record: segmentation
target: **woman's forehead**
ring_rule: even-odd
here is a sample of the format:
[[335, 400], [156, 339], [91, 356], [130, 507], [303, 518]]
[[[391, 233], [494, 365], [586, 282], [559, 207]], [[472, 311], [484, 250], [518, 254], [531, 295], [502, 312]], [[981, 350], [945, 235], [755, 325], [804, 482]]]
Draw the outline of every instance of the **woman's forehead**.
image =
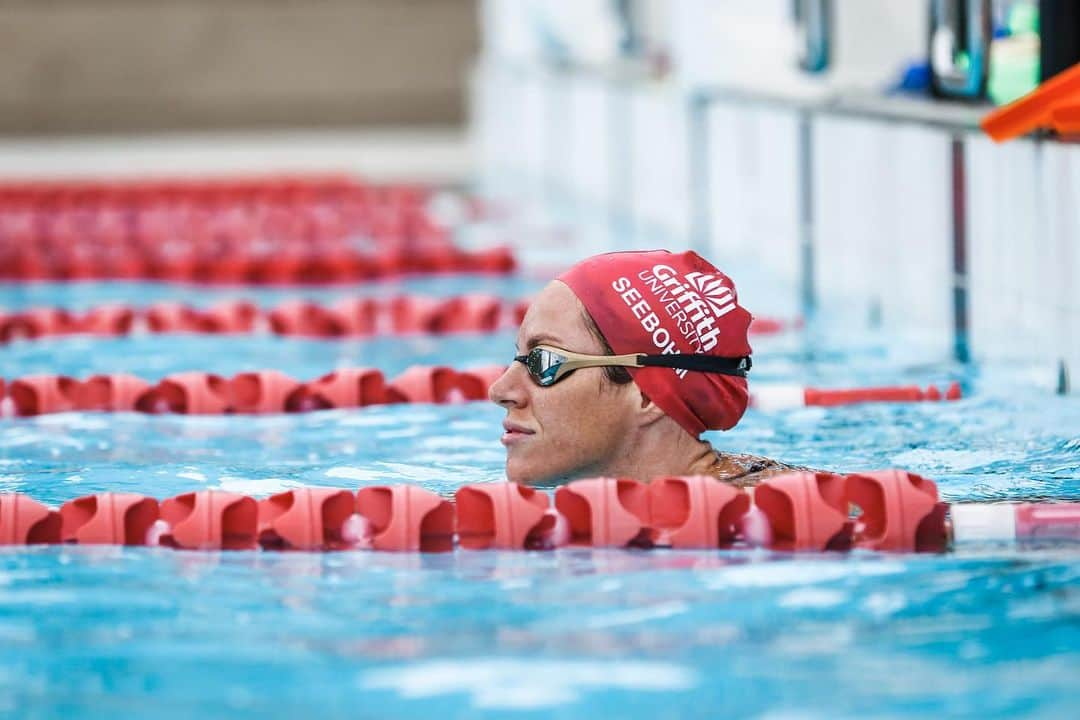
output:
[[553, 281], [541, 291], [531, 303], [519, 330], [518, 339], [521, 344], [535, 344], [534, 340], [539, 339], [541, 342], [571, 344], [581, 347], [586, 343], [591, 347], [595, 342], [584, 322], [584, 308], [580, 301], [564, 283]]

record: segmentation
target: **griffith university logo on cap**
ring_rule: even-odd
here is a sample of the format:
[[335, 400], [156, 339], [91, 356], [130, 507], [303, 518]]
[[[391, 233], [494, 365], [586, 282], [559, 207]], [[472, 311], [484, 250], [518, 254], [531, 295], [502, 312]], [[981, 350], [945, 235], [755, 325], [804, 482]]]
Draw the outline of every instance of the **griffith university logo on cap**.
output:
[[705, 353], [714, 349], [718, 343], [719, 329], [715, 322], [736, 308], [736, 301], [731, 287], [725, 283], [723, 277], [697, 272], [690, 272], [684, 276], [668, 265], [658, 264], [647, 270], [641, 271], [638, 276], [676, 324], [679, 331], [692, 346], [695, 353]]
[[[637, 276], [653, 296], [650, 302], [628, 277], [619, 277], [611, 285], [650, 335], [654, 345], [663, 354], [680, 354], [679, 350], [666, 323], [662, 322], [652, 303], [658, 303], [675, 324], [675, 330], [691, 345], [693, 353], [706, 353], [717, 347], [720, 330], [715, 324], [719, 319], [737, 307], [734, 292], [723, 276], [694, 272], [683, 275], [670, 266], [659, 264], [640, 272]], [[686, 370], [675, 370], [679, 377], [685, 377]]]
[[710, 306], [718, 319], [736, 307], [732, 291], [730, 287], [724, 284], [724, 280], [714, 275], [701, 273], [695, 271], [686, 275], [686, 279], [699, 293]]

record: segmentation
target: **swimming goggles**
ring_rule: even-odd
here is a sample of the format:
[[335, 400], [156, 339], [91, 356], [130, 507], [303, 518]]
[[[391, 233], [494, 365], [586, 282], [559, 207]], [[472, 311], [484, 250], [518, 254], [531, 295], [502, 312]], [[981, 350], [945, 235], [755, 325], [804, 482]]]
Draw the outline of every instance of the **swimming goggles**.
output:
[[636, 368], [647, 367], [662, 367], [719, 374], [745, 378], [752, 365], [750, 357], [727, 358], [703, 354], [665, 354], [585, 355], [547, 346], [539, 345], [523, 355], [517, 355], [513, 359], [525, 366], [533, 380], [542, 387], [551, 386], [575, 370], [590, 367], [606, 367], [611, 366]]

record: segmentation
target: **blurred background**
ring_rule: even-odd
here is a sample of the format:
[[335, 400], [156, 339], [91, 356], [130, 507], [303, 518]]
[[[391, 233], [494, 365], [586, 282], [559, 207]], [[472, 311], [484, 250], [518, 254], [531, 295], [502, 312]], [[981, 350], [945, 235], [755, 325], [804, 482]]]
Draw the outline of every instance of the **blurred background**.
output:
[[474, 190], [484, 198], [492, 222], [458, 226], [456, 239], [467, 247], [509, 241], [526, 270], [545, 271], [596, 251], [640, 247], [693, 248], [749, 277], [759, 311], [811, 318], [827, 310], [833, 327], [911, 332], [946, 357], [1036, 358], [1073, 366], [1080, 363], [1080, 305], [1069, 289], [1080, 264], [1075, 188], [1080, 186], [1080, 160], [1066, 133], [1042, 132], [999, 145], [984, 136], [978, 122], [997, 105], [1011, 102], [1080, 60], [1080, 10], [1069, 0], [246, 0], [1, 0], [0, 25], [6, 61], [0, 67], [0, 175], [7, 179], [346, 171], [371, 179], [430, 183]]
[[476, 2], [467, 0], [50, 0], [45, 2], [6, 0], [0, 4], [0, 30], [6, 58], [0, 70], [0, 130], [10, 134], [117, 133], [200, 129], [462, 124], [465, 115], [463, 81], [479, 46]]

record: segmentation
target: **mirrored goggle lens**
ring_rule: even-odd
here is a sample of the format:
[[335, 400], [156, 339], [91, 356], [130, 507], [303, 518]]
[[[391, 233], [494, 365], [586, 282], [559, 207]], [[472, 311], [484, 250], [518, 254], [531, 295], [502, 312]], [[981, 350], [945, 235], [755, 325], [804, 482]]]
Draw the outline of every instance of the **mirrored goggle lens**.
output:
[[559, 369], [567, 358], [559, 354], [543, 348], [534, 348], [528, 353], [526, 366], [529, 372], [536, 382], [542, 386], [550, 386], [556, 381]]

